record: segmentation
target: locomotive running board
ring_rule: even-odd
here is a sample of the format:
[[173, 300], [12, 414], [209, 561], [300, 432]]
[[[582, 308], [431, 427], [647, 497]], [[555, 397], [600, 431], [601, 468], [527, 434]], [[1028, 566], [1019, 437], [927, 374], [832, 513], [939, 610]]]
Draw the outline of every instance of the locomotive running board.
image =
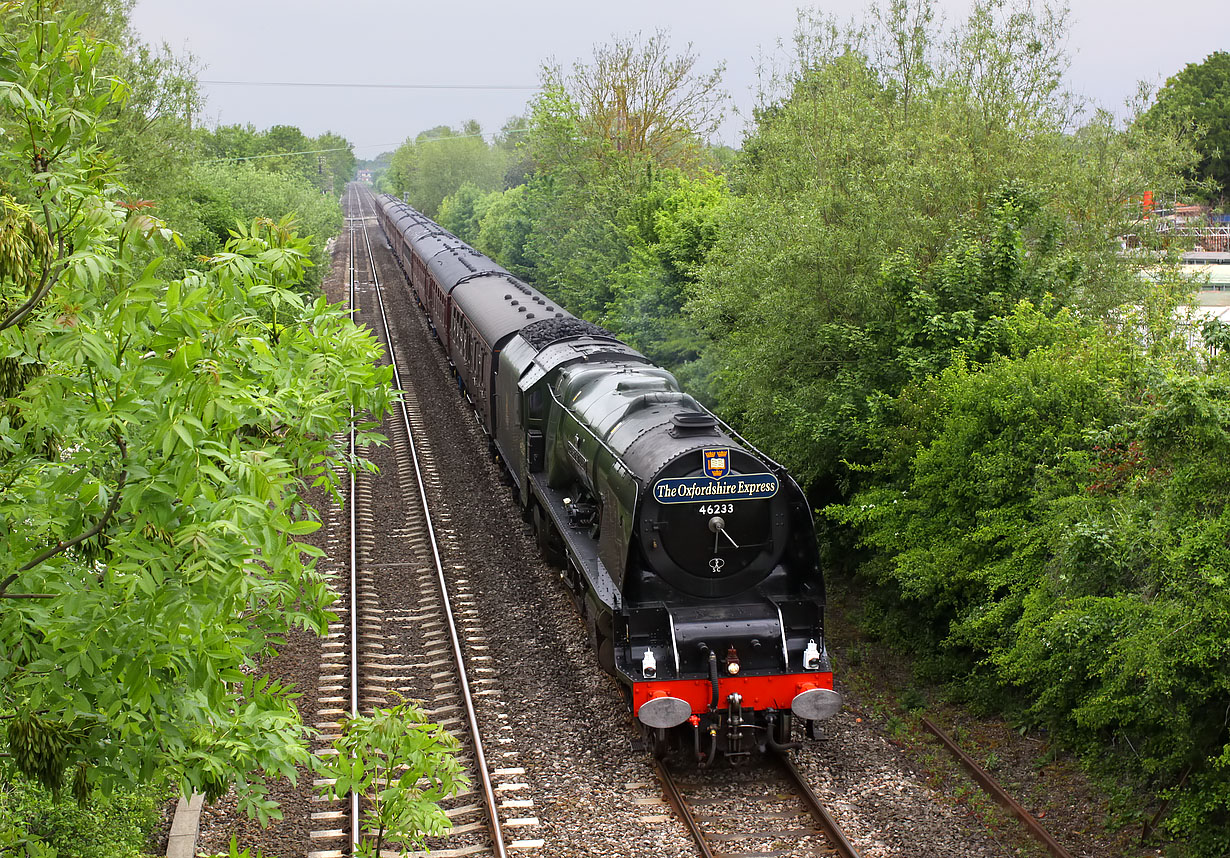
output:
[[619, 610], [622, 605], [622, 598], [613, 578], [599, 557], [597, 543], [585, 534], [572, 527], [568, 522], [567, 510], [563, 502], [565, 495], [549, 486], [545, 474], [533, 472], [530, 476], [532, 494], [536, 496], [563, 539], [568, 556], [583, 577], [594, 596], [604, 605], [613, 610]]

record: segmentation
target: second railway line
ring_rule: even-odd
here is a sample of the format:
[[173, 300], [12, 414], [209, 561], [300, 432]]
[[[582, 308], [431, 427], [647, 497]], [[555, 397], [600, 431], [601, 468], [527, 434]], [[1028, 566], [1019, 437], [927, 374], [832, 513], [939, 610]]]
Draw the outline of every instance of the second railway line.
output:
[[[400, 383], [405, 364], [411, 359], [389, 326], [363, 198], [355, 192], [348, 197], [349, 279], [357, 320], [378, 332], [394, 365], [394, 383], [401, 392], [400, 401], [382, 427], [389, 445], [358, 450], [380, 467], [379, 473], [361, 472], [353, 483], [351, 565], [356, 595], [343, 594], [336, 639], [326, 644], [321, 691], [329, 693], [319, 714], [334, 717], [365, 713], [409, 699], [422, 707], [428, 717], [461, 739], [460, 759], [471, 782], [470, 790], [447, 801], [443, 807], [454, 827], [450, 837], [431, 843], [434, 855], [506, 855], [501, 813], [523, 826], [535, 821], [523, 811], [532, 801], [502, 799], [495, 790], [515, 783], [519, 768], [508, 764], [514, 752], [502, 750], [495, 766], [487, 761], [474, 708], [481, 695], [488, 720], [498, 720], [498, 684], [481, 665], [485, 659], [482, 628], [466, 588], [464, 562], [457, 556], [446, 511], [433, 509], [427, 487], [438, 487], [439, 477], [429, 446], [419, 437], [425, 422], [414, 391]], [[357, 824], [337, 824], [353, 811], [331, 808], [312, 815], [325, 824], [312, 830], [310, 856], [317, 858], [349, 854]], [[458, 574], [447, 586], [442, 566], [447, 557]], [[328, 720], [321, 720], [322, 740], [332, 739]]]

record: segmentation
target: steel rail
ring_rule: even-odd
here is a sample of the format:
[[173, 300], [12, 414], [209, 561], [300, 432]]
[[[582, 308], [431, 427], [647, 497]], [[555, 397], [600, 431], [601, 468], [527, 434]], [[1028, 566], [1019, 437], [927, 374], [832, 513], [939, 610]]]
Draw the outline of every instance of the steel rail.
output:
[[814, 819], [822, 828], [831, 845], [842, 858], [860, 858], [859, 853], [824, 806], [785, 752], [774, 751], [773, 755], [796, 789]]
[[689, 830], [700, 851], [702, 858], [714, 858], [714, 855], [702, 830], [692, 814], [676, 782], [663, 761], [655, 758], [654, 763], [657, 774], [667, 795], [668, 800]]
[[[813, 820], [817, 823], [832, 848], [840, 858], [862, 858], [858, 852], [823, 805], [786, 754], [774, 751], [773, 756], [779, 764]], [[676, 811], [690, 832], [700, 851], [702, 858], [714, 858], [714, 853], [703, 831], [691, 811], [670, 770], [662, 760], [655, 758], [654, 763], [657, 774], [671, 805]]]
[[[406, 433], [411, 442], [410, 449], [416, 472], [416, 479], [438, 580], [460, 681], [460, 688], [473, 741], [476, 763], [482, 783], [484, 800], [488, 813], [493, 851], [500, 858], [506, 858], [507, 853], [503, 839], [494, 787], [488, 770], [472, 694], [460, 641], [433, 523], [429, 512], [430, 508], [417, 450], [413, 442], [414, 434], [404, 396], [399, 398], [398, 403]], [[394, 374], [394, 383], [399, 391], [403, 390], [386, 311], [383, 300], [367, 227], [363, 224], [362, 229], [368, 257], [371, 265], [373, 286]]]
[[[350, 613], [350, 672], [351, 680], [350, 709], [352, 719], [359, 716], [358, 636], [357, 547], [357, 481], [353, 466], [349, 471], [349, 509], [350, 545], [349, 572]], [[349, 283], [348, 297], [350, 318], [353, 324], [357, 313], [356, 294], [357, 268], [355, 261], [355, 225], [353, 220], [350, 224]], [[351, 850], [354, 855], [359, 845], [361, 828], [359, 791], [352, 789], [350, 793], [351, 836]], [[349, 450], [351, 462], [356, 458], [355, 412], [353, 404], [350, 409]], [[363, 203], [358, 198], [360, 210]]]
[[922, 716], [921, 723], [923, 727], [937, 737], [951, 755], [955, 757], [981, 787], [1022, 822], [1030, 836], [1042, 843], [1054, 858], [1074, 858], [1052, 835], [984, 769], [955, 743], [944, 731], [928, 719]]

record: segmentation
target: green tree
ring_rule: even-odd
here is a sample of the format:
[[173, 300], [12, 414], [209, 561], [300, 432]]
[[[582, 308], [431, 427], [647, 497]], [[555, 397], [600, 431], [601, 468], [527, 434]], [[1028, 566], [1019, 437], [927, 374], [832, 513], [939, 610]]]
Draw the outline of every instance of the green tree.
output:
[[[1144, 231], [1125, 202], [1148, 187], [1176, 188], [1186, 153], [1181, 141], [1118, 130], [1104, 113], [1073, 134], [1066, 131], [1070, 100], [1059, 85], [1059, 18], [1043, 7], [1020, 13], [995, 2], [977, 4], [968, 21], [947, 33], [930, 24], [932, 3], [922, 2], [919, 13], [895, 2], [880, 17], [888, 27], [844, 30], [825, 20], [806, 22], [782, 97], [764, 104], [730, 179], [734, 194], [686, 309], [712, 339], [724, 411], [827, 498], [859, 477], [844, 464], [866, 461], [866, 425], [879, 394], [894, 396], [913, 375], [942, 369], [955, 335], [974, 336], [985, 321], [1033, 292], [1012, 259], [1020, 252], [1053, 265], [1046, 288], [1060, 300], [1100, 314], [1141, 291], [1141, 278], [1118, 252], [1120, 234]], [[929, 310], [918, 302], [938, 300], [955, 333], [920, 342], [908, 360], [898, 344]], [[938, 278], [925, 296], [885, 281], [885, 271]], [[1002, 255], [1002, 264], [984, 261], [987, 252]]]
[[320, 175], [320, 158], [310, 152], [314, 147], [311, 140], [296, 126], [284, 125], [273, 126], [257, 135], [259, 152], [263, 155], [258, 164], [264, 169], [294, 175], [308, 182], [315, 183]]
[[1230, 685], [1227, 637], [1230, 619], [1226, 545], [1230, 383], [1224, 367], [1187, 344], [1187, 333], [1174, 315], [1178, 292], [1163, 287], [1149, 297], [1155, 305], [1125, 317], [1117, 328], [1023, 303], [1000, 323], [1003, 351], [982, 364], [962, 356], [941, 372], [908, 385], [893, 401], [879, 403], [877, 482], [826, 514], [854, 528], [870, 559], [859, 570], [877, 607], [879, 629], [922, 654], [922, 668], [947, 679], [982, 704], [1002, 702], [1022, 724], [1042, 726], [1096, 762], [1173, 799], [1174, 811], [1165, 824], [1199, 855], [1223, 856], [1230, 841], [1230, 779], [1227, 775], [1225, 697]]
[[318, 184], [326, 194], [340, 195], [346, 182], [352, 180], [356, 174], [357, 160], [353, 152], [353, 144], [341, 136], [332, 132], [325, 132], [312, 140], [312, 147], [320, 152], [321, 162], [319, 172], [321, 178]]
[[699, 259], [714, 237], [706, 209], [723, 204], [725, 182], [707, 170], [710, 158], [703, 141], [720, 120], [725, 98], [720, 86], [721, 68], [703, 73], [691, 48], [675, 54], [661, 31], [647, 38], [637, 35], [597, 46], [591, 63], [578, 62], [568, 71], [555, 64], [542, 68], [543, 91], [533, 100], [520, 147], [526, 183], [465, 211], [478, 214], [478, 245], [536, 284], [575, 313], [605, 326], [665, 364], [676, 366], [697, 357], [701, 345], [693, 325], [679, 313]]
[[484, 193], [502, 189], [506, 162], [504, 151], [490, 146], [484, 141], [479, 124], [471, 120], [458, 130], [441, 126], [422, 132], [412, 141], [407, 141], [394, 152], [386, 180], [392, 193], [399, 196], [405, 195], [409, 204], [431, 217], [438, 217], [443, 200], [467, 184]]
[[314, 186], [291, 174], [267, 170], [248, 163], [195, 164], [188, 172], [178, 193], [158, 205], [157, 212], [170, 222], [182, 233], [186, 248], [169, 259], [168, 271], [173, 273], [184, 268], [197, 267], [199, 257], [213, 255], [223, 249], [238, 225], [259, 216], [294, 217], [297, 231], [313, 242], [308, 257], [313, 265], [304, 271], [302, 284], [305, 289], [316, 289], [327, 267], [326, 240], [341, 230], [342, 213], [337, 199], [320, 193]]
[[1144, 118], [1151, 126], [1160, 128], [1180, 124], [1194, 131], [1200, 158], [1195, 172], [1198, 178], [1216, 182], [1217, 190], [1224, 196], [1230, 187], [1230, 53], [1217, 50], [1200, 63], [1190, 63], [1181, 71], [1167, 80], [1156, 96], [1156, 101]]
[[[118, 48], [101, 59], [101, 72], [122, 79], [128, 87], [127, 97], [107, 104], [103, 118], [108, 121], [108, 148], [120, 159], [124, 182], [134, 196], [146, 199], [161, 199], [175, 192], [196, 150], [192, 126], [203, 104], [196, 76], [196, 61], [191, 55], [176, 55], [167, 45], [151, 46], [142, 42], [129, 23], [134, 0], [44, 0], [44, 9], [58, 8], [80, 20], [83, 33], [95, 40], [108, 42]], [[19, 36], [27, 35], [27, 23], [10, 21]]]
[[530, 130], [529, 118], [525, 116], [515, 116], [507, 120], [493, 140], [493, 148], [502, 155], [505, 163], [504, 188], [513, 188], [523, 184], [528, 180], [532, 167], [528, 151], [528, 147], [524, 145], [527, 134]]
[[200, 130], [200, 158], [208, 162], [230, 160], [242, 160], [251, 158], [266, 151], [259, 130], [250, 123], [246, 125], [235, 125], [219, 126], [211, 130]]
[[[572, 117], [578, 138], [595, 157], [624, 159], [634, 172], [644, 158], [658, 166], [690, 167], [697, 163], [703, 142], [722, 121], [726, 95], [721, 89], [722, 66], [703, 74], [697, 68], [698, 59], [689, 46], [683, 53], [673, 54], [667, 34], [659, 30], [648, 37], [638, 34], [596, 46], [592, 63], [576, 62], [568, 73], [560, 65], [545, 65], [541, 77], [547, 97], [536, 109], [560, 106], [561, 118]], [[539, 163], [548, 155], [541, 153]]]
[[334, 196], [340, 194], [341, 185], [354, 175], [356, 163], [351, 144], [339, 135], [328, 131], [316, 138], [308, 138], [295, 126], [275, 126], [262, 131], [249, 124], [245, 126], [221, 126], [209, 132], [200, 132], [201, 159], [205, 162], [244, 162], [257, 169], [295, 177], [298, 181], [316, 188], [318, 192]]
[[375, 366], [379, 347], [337, 307], [306, 299], [292, 287], [301, 280], [308, 247], [282, 224], [258, 219], [200, 269], [171, 280], [160, 277], [157, 256], [174, 237], [140, 202], [126, 200], [114, 159], [103, 149], [107, 110], [128, 88], [105, 72], [109, 48], [82, 35], [80, 20], [58, 18], [36, 3], [3, 7], [0, 34], [0, 198], [4, 218], [0, 241], [0, 544], [0, 697], [8, 750], [23, 773], [55, 788], [71, 779], [75, 791], [140, 782], [162, 769], [187, 790], [217, 795], [234, 783], [243, 808], [264, 819], [276, 812], [262, 785], [268, 776], [289, 777], [309, 758], [290, 689], [261, 675], [258, 662], [290, 627], [324, 630], [329, 596], [311, 561], [316, 551], [294, 539], [318, 526], [300, 495], [307, 484], [335, 485], [334, 465], [358, 467], [332, 439], [348, 423], [349, 408], [380, 414], [386, 405], [388, 372]]
[[483, 215], [479, 222], [479, 230], [473, 241], [475, 247], [499, 261], [515, 274], [530, 280], [534, 280], [534, 269], [531, 261], [526, 254], [526, 247], [534, 223], [529, 201], [529, 186], [522, 184], [498, 194], [493, 194], [483, 203]]
[[473, 245], [479, 234], [479, 228], [489, 197], [473, 183], [466, 181], [455, 192], [444, 198], [437, 217], [438, 223]]

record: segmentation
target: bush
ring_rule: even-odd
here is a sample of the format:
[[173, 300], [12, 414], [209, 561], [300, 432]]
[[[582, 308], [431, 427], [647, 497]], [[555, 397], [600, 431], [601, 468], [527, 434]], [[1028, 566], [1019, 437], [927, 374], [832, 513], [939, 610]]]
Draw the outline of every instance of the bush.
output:
[[55, 850], [57, 858], [139, 858], [150, 853], [152, 846], [150, 838], [161, 822], [160, 807], [172, 795], [167, 785], [152, 785], [137, 791], [118, 791], [106, 798], [94, 796], [83, 806], [65, 792], [56, 797], [49, 791], [20, 776], [9, 766], [0, 766], [4, 782], [0, 790], [0, 831], [16, 827]]
[[828, 518], [853, 527], [874, 558], [859, 569], [876, 587], [885, 625], [924, 652], [931, 676], [955, 680], [981, 700], [1018, 696], [1024, 722], [1044, 727], [1098, 764], [1128, 773], [1146, 789], [1173, 799], [1167, 828], [1204, 856], [1224, 856], [1230, 848], [1230, 744], [1225, 717], [1230, 681], [1230, 373], [1190, 352], [1141, 353], [1141, 328], [1133, 323], [1111, 333], [1061, 314], [1051, 319], [1024, 305], [1002, 327], [1015, 353], [978, 365], [958, 357], [947, 370], [911, 386], [880, 410], [878, 479], [847, 502], [827, 508]]
[[198, 257], [214, 255], [224, 248], [239, 224], [249, 224], [257, 216], [279, 221], [288, 215], [295, 215], [296, 232], [311, 242], [311, 260], [314, 266], [309, 268], [303, 282], [306, 288], [315, 289], [328, 269], [326, 247], [328, 239], [340, 233], [342, 226], [340, 202], [333, 197], [324, 195], [307, 180], [289, 173], [270, 172], [245, 164], [213, 164], [194, 166], [184, 193], [160, 204], [156, 212], [183, 236], [187, 248], [181, 256], [169, 260], [162, 274], [173, 277], [185, 268], [201, 268]]

